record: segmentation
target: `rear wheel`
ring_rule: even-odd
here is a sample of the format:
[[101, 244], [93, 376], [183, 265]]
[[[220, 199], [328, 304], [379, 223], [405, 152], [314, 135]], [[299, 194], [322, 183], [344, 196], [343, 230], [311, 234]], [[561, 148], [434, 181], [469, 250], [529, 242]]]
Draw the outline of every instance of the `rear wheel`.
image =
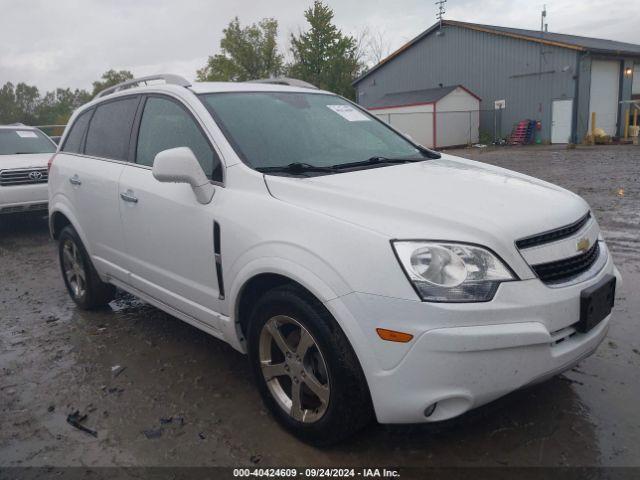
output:
[[59, 238], [59, 258], [64, 281], [70, 296], [79, 307], [87, 310], [105, 306], [115, 297], [115, 288], [111, 285], [101, 281], [76, 231], [71, 226], [67, 226], [61, 232]]
[[263, 296], [254, 308], [249, 329], [249, 355], [252, 367], [260, 392], [267, 407], [282, 425], [303, 440], [317, 444], [328, 444], [337, 442], [351, 435], [366, 425], [372, 417], [371, 401], [365, 379], [355, 354], [344, 334], [337, 323], [322, 304], [300, 288], [288, 285], [274, 289]]

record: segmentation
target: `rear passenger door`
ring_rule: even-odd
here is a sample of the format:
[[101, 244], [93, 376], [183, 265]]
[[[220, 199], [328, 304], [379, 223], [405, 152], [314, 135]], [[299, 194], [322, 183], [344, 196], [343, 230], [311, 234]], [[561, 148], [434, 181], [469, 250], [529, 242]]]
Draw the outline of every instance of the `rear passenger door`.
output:
[[121, 266], [125, 263], [125, 248], [119, 209], [118, 182], [125, 165], [128, 161], [132, 129], [136, 113], [140, 100], [140, 96], [128, 96], [106, 101], [81, 115], [76, 122], [78, 131], [73, 126], [62, 150], [65, 159], [56, 159], [56, 164], [63, 166], [66, 178], [63, 182], [84, 236], [84, 241], [95, 266], [100, 273], [125, 281], [129, 273]]
[[220, 192], [216, 192], [212, 202], [206, 206], [198, 203], [191, 187], [183, 183], [160, 183], [152, 175], [153, 160], [158, 152], [175, 147], [190, 147], [209, 179], [222, 184], [222, 170], [218, 155], [194, 116], [183, 103], [172, 97], [161, 95], [148, 95], [144, 104], [135, 141], [135, 162], [126, 166], [120, 180], [120, 207], [128, 259], [127, 267], [131, 274], [130, 280], [133, 287], [187, 315], [215, 328], [219, 328], [218, 315], [222, 293], [216, 275], [214, 252], [214, 224]]

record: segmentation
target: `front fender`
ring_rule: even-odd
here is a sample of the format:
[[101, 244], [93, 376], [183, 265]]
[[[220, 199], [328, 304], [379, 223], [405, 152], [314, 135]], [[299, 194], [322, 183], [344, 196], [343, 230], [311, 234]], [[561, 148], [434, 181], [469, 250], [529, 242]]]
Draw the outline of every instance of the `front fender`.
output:
[[264, 257], [252, 261], [241, 270], [233, 281], [230, 291], [230, 305], [233, 305], [233, 311], [237, 313], [237, 301], [244, 286], [248, 281], [257, 276], [263, 274], [277, 274], [289, 278], [303, 286], [324, 303], [339, 296], [333, 289], [312, 271], [285, 258], [279, 257]]
[[[228, 284], [226, 310], [225, 314], [230, 316], [234, 320], [230, 324], [235, 325], [238, 317], [239, 305], [239, 300], [243, 290], [250, 280], [262, 274], [276, 274], [287, 278], [299, 284], [325, 304], [331, 300], [353, 291], [343, 277], [323, 259], [313, 253], [298, 246], [281, 242], [265, 242], [245, 252], [228, 267], [225, 277], [229, 279]], [[226, 332], [226, 336], [236, 348], [241, 344], [238, 333], [233, 326], [234, 330]]]
[[[345, 334], [360, 361], [364, 365], [373, 365], [375, 361], [365, 337], [362, 327], [354, 316], [346, 310], [344, 305], [339, 298], [353, 291], [340, 275], [323, 260], [309, 252], [289, 246], [289, 253], [297, 255], [296, 261], [287, 256], [281, 255], [277, 256], [271, 255], [254, 258], [241, 266], [234, 274], [229, 293], [229, 309], [233, 312], [232, 317], [236, 320], [239, 306], [239, 300], [243, 287], [253, 278], [262, 274], [278, 274], [295, 281], [306, 289], [325, 305]], [[236, 332], [227, 331], [226, 336], [232, 345], [241, 351], [245, 350]], [[282, 252], [282, 245], [278, 245], [278, 250]], [[302, 258], [306, 259], [305, 264], [301, 263]], [[233, 264], [238, 265], [240, 261]], [[235, 321], [229, 323], [234, 325]]]

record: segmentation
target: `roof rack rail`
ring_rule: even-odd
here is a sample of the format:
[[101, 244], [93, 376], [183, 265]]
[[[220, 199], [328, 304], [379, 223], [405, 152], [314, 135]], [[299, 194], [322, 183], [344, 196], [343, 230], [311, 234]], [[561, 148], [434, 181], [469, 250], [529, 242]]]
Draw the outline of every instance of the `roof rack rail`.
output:
[[153, 75], [137, 78], [123, 82], [100, 91], [95, 98], [99, 98], [116, 92], [127, 88], [131, 88], [140, 84], [155, 80], [164, 80], [166, 84], [177, 85], [185, 87], [191, 86], [191, 83], [182, 77], [174, 74], [156, 74], [158, 75]]
[[318, 89], [318, 87], [312, 84], [299, 79], [284, 77], [279, 77], [275, 78], [271, 78], [252, 80], [248, 83], [261, 83], [281, 85], [291, 86], [305, 88]]

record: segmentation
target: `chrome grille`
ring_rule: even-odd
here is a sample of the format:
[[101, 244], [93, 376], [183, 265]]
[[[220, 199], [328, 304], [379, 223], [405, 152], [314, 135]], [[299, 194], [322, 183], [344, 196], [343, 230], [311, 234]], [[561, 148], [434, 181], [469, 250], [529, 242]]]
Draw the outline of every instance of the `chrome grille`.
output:
[[29, 168], [27, 169], [13, 169], [0, 171], [0, 186], [10, 186], [47, 183], [48, 179], [48, 170], [45, 168]]

